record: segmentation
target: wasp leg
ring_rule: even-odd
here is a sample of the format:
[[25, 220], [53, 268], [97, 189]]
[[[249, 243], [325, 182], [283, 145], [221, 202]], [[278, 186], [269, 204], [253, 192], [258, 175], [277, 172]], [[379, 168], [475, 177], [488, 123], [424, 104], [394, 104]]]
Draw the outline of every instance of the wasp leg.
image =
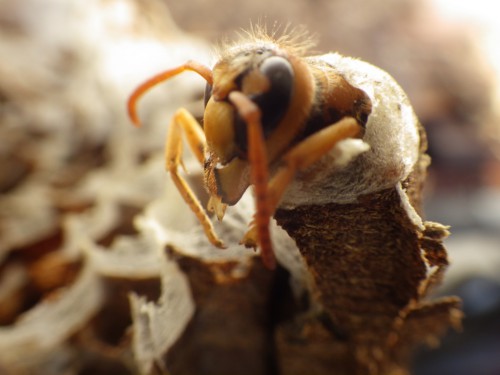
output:
[[327, 153], [340, 141], [345, 139], [359, 136], [363, 129], [355, 119], [350, 117], [346, 117], [336, 123], [329, 126], [313, 134], [286, 153], [282, 159], [282, 165], [278, 170], [269, 183], [270, 208], [272, 209], [273, 214], [286, 189], [293, 179], [296, 173], [305, 169], [321, 159]]
[[251, 238], [245, 238], [240, 242], [247, 247], [260, 247], [262, 260], [265, 266], [270, 269], [274, 269], [276, 265], [276, 261], [272, 246], [269, 230], [270, 219], [273, 213], [269, 208], [268, 185], [268, 167], [267, 156], [261, 122], [261, 115], [260, 110], [257, 105], [240, 92], [234, 91], [229, 94], [229, 99], [237, 108], [240, 115], [245, 121], [247, 125], [248, 151], [248, 156], [251, 167], [251, 180], [254, 187], [256, 206], [256, 211], [254, 219], [250, 225], [253, 230]]
[[207, 237], [211, 243], [220, 248], [225, 248], [224, 244], [218, 237], [215, 232], [212, 224], [201, 204], [183, 177], [179, 175], [178, 170], [179, 165], [182, 165], [181, 159], [182, 149], [182, 130], [185, 133], [188, 144], [192, 150], [199, 162], [203, 164], [204, 160], [205, 136], [201, 128], [194, 117], [186, 110], [181, 108], [176, 112], [168, 129], [165, 145], [165, 156], [166, 168], [170, 174], [173, 181], [184, 200], [194, 213], [201, 224]]
[[[280, 167], [269, 182], [267, 189], [268, 198], [267, 203], [267, 212], [273, 215], [283, 195], [297, 172], [305, 169], [317, 161], [333, 148], [333, 146], [340, 141], [348, 138], [358, 136], [362, 130], [361, 126], [357, 122], [354, 118], [346, 117], [338, 122], [327, 127], [315, 133], [294, 147], [283, 156]], [[256, 217], [250, 228], [243, 238], [242, 243], [248, 244], [252, 244], [258, 236], [258, 217]]]

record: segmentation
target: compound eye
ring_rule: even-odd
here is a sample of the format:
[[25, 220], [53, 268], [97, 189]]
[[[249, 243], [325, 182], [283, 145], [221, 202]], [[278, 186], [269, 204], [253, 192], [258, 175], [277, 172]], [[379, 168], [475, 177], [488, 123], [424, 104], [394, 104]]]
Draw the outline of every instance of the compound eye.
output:
[[207, 83], [205, 88], [204, 97], [204, 108], [206, 108], [208, 102], [212, 95], [213, 86]]
[[276, 95], [280, 95], [289, 96], [293, 85], [293, 70], [289, 61], [283, 57], [273, 56], [264, 60], [260, 67], [260, 71], [270, 80], [271, 86], [271, 91]]
[[[259, 67], [259, 72], [269, 80], [269, 87], [267, 91], [259, 94], [250, 95], [249, 97], [259, 108], [261, 112], [261, 120], [264, 137], [267, 138], [276, 128], [287, 112], [293, 95], [294, 81], [294, 74], [292, 66], [288, 60], [282, 57], [276, 56], [270, 56], [262, 61]], [[238, 116], [235, 117], [235, 141], [238, 147], [243, 153], [247, 153], [247, 132], [245, 122]]]
[[269, 90], [252, 98], [258, 105], [262, 112], [262, 122], [264, 135], [269, 135], [277, 126], [287, 111], [289, 107], [293, 92], [294, 78], [294, 74], [293, 69], [289, 61], [282, 57], [277, 56], [273, 56], [264, 60], [260, 67], [260, 72], [269, 79], [270, 85]]

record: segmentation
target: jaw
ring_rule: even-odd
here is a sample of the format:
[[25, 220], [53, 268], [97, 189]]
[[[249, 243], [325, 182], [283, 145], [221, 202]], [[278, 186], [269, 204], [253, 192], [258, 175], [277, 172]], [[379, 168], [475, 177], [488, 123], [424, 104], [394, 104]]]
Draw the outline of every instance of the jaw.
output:
[[235, 158], [222, 167], [215, 166], [212, 158], [210, 158], [206, 167], [205, 168], [205, 186], [207, 186], [211, 196], [220, 197], [220, 198], [224, 204], [233, 205], [237, 203], [250, 184], [250, 167], [249, 162], [238, 158]]

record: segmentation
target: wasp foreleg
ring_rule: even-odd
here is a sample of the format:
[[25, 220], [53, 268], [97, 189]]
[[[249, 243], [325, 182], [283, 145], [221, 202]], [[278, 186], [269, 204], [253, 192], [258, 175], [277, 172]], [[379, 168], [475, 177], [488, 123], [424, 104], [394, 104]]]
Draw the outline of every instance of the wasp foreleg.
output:
[[204, 159], [204, 151], [206, 142], [204, 133], [194, 117], [186, 110], [181, 108], [176, 112], [168, 129], [165, 145], [165, 156], [166, 168], [170, 174], [173, 181], [184, 200], [194, 213], [201, 224], [207, 237], [211, 243], [220, 248], [225, 248], [223, 242], [219, 239], [214, 230], [213, 225], [198, 199], [183, 177], [178, 172], [178, 168], [181, 164], [182, 146], [182, 131], [184, 131], [188, 143], [198, 161], [203, 165]]
[[252, 232], [252, 237], [244, 237], [241, 243], [248, 247], [255, 247], [259, 244], [261, 251], [261, 255], [263, 262], [267, 268], [274, 269], [276, 265], [276, 261], [273, 250], [269, 230], [269, 224], [272, 213], [269, 209], [269, 202], [267, 188], [269, 172], [268, 167], [267, 156], [262, 128], [260, 110], [257, 105], [240, 92], [234, 91], [229, 96], [230, 101], [236, 106], [241, 117], [245, 119], [247, 126], [248, 148], [248, 155], [251, 166], [251, 180], [254, 188], [256, 203], [256, 212], [253, 220], [251, 224]]

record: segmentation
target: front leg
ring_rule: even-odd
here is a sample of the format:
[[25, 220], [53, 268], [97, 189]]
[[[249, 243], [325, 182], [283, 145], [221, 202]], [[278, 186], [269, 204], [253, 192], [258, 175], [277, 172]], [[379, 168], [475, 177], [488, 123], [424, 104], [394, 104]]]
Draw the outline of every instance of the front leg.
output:
[[225, 247], [222, 241], [218, 237], [215, 232], [211, 221], [202, 206], [199, 200], [195, 195], [185, 180], [178, 172], [179, 165], [182, 165], [181, 159], [182, 151], [182, 130], [185, 133], [188, 144], [200, 163], [204, 164], [204, 151], [206, 143], [205, 136], [200, 126], [192, 115], [185, 109], [181, 108], [175, 113], [168, 130], [165, 145], [165, 155], [166, 169], [170, 174], [173, 181], [184, 200], [194, 213], [201, 224], [207, 237], [212, 244], [220, 248]]
[[257, 105], [250, 100], [246, 95], [236, 91], [229, 93], [229, 99], [236, 107], [240, 115], [245, 121], [247, 125], [248, 151], [248, 156], [251, 167], [251, 179], [254, 189], [256, 205], [256, 211], [253, 220], [251, 224], [252, 238], [245, 238], [240, 242], [246, 246], [255, 248], [259, 245], [263, 262], [267, 268], [274, 269], [276, 265], [276, 261], [271, 241], [269, 230], [270, 219], [272, 215], [270, 209], [268, 190], [267, 186], [269, 174], [267, 156], [261, 121], [261, 112]]

